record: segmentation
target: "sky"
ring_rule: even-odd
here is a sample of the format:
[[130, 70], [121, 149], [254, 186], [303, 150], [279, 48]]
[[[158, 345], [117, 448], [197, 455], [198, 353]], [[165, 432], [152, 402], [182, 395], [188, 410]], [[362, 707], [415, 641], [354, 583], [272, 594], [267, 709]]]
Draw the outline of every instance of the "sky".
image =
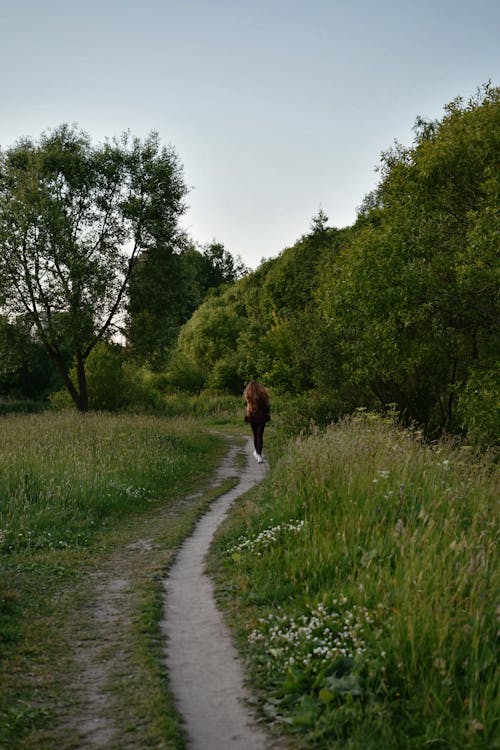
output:
[[459, 95], [468, 100], [484, 82], [500, 85], [500, 1], [494, 0], [138, 0], [0, 0], [0, 148], [5, 149], [23, 136], [34, 137], [64, 122], [78, 124], [97, 143], [126, 131], [142, 138], [154, 129], [177, 152], [189, 190], [188, 209], [181, 222], [200, 246], [216, 239], [253, 269], [265, 258], [273, 257], [310, 230], [312, 217], [321, 209], [329, 216], [328, 226], [344, 227], [353, 223], [364, 196], [376, 186], [381, 153], [396, 141], [411, 145], [415, 118], [441, 119], [444, 105]]

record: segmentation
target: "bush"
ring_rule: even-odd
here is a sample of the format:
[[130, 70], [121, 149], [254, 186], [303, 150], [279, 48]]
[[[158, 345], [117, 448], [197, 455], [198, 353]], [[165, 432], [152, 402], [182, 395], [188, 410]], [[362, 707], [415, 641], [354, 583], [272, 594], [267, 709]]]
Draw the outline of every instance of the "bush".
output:
[[218, 424], [223, 424], [236, 421], [243, 422], [243, 401], [242, 397], [218, 393], [206, 390], [197, 395], [189, 395], [185, 393], [175, 392], [164, 396], [163, 401], [164, 413], [168, 416], [190, 416], [194, 415]]
[[482, 447], [498, 445], [499, 439], [500, 411], [500, 367], [481, 371], [477, 370], [472, 372], [459, 397], [459, 408], [468, 437], [470, 441]]
[[278, 413], [287, 432], [293, 435], [310, 432], [314, 426], [325, 426], [337, 420], [342, 414], [342, 404], [336, 396], [336, 392], [326, 393], [312, 390], [296, 396], [280, 396], [273, 400], [273, 412]]
[[239, 358], [235, 355], [230, 355], [217, 361], [210, 374], [207, 384], [208, 388], [217, 391], [225, 391], [234, 395], [241, 394], [245, 386], [245, 382], [239, 371]]
[[166, 385], [174, 389], [191, 393], [198, 393], [204, 386], [206, 382], [206, 374], [200, 365], [180, 351], [176, 351], [171, 358], [167, 371], [164, 376]]
[[[91, 353], [87, 361], [86, 370], [90, 409], [115, 412], [124, 410], [131, 411], [137, 410], [150, 413], [164, 413], [164, 401], [153, 377], [145, 370], [135, 368], [131, 363], [126, 361], [121, 347], [104, 342], [100, 342]], [[51, 395], [50, 402], [54, 409], [61, 410], [72, 408], [73, 404], [70, 394], [66, 389], [62, 389]], [[77, 377], [74, 367], [70, 372], [70, 376], [73, 380]]]
[[40, 401], [25, 400], [21, 401], [12, 401], [0, 402], [0, 415], [15, 414], [24, 414], [41, 412], [46, 409], [46, 405]]

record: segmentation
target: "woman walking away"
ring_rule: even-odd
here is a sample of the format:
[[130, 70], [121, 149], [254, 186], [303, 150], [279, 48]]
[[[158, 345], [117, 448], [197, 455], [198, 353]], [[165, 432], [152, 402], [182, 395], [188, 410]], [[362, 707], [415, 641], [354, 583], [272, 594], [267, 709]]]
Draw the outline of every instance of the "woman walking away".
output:
[[258, 463], [262, 463], [263, 436], [265, 425], [270, 419], [270, 411], [269, 396], [266, 388], [256, 381], [253, 380], [249, 382], [244, 391], [244, 396], [246, 405], [245, 418], [245, 422], [249, 422], [252, 428], [255, 449], [253, 454]]

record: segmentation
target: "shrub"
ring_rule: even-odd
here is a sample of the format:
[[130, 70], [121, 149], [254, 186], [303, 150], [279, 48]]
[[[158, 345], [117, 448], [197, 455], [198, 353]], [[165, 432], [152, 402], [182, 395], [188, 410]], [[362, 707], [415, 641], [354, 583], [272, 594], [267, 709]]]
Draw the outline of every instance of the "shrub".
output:
[[239, 359], [237, 355], [230, 355], [217, 361], [214, 366], [208, 379], [207, 388], [218, 391], [225, 391], [234, 395], [241, 394], [245, 386], [245, 382], [239, 371]]
[[459, 407], [463, 420], [463, 424], [467, 431], [470, 441], [483, 447], [497, 445], [499, 440], [500, 410], [500, 368], [498, 368], [472, 372], [459, 397]]
[[177, 350], [171, 357], [168, 368], [164, 376], [165, 384], [171, 388], [190, 393], [197, 393], [203, 388], [206, 382], [206, 374], [202, 367], [193, 360], [187, 355]]

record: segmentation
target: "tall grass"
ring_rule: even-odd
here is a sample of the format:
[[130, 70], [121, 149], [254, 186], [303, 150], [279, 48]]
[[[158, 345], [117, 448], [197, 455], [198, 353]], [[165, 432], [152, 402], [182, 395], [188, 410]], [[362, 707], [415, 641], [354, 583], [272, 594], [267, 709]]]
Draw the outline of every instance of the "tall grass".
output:
[[[192, 495], [212, 473], [223, 443], [191, 417], [174, 418], [90, 413], [83, 416], [74, 412], [0, 418], [0, 748], [76, 747], [78, 739], [70, 735], [64, 718], [81, 665], [73, 650], [80, 637], [103, 637], [103, 653], [109, 654], [110, 674], [127, 672], [126, 687], [120, 692], [118, 676], [111, 699], [118, 727], [133, 721], [144, 747], [171, 746], [170, 737], [180, 735], [179, 725], [160, 662], [159, 634], [156, 621], [160, 596], [157, 583], [171, 555], [208, 502], [207, 492]], [[123, 621], [131, 623], [116, 633], [116, 643], [107, 631], [93, 630], [94, 572], [102, 568], [113, 577], [113, 556], [124, 547], [123, 558], [118, 555], [115, 572], [131, 582]], [[144, 534], [151, 543], [151, 552], [128, 555], [126, 551]], [[114, 662], [114, 645], [122, 651], [121, 664]], [[174, 503], [191, 494], [190, 502]], [[76, 703], [70, 710], [80, 711]]]
[[242, 397], [208, 391], [204, 391], [197, 395], [180, 392], [171, 392], [163, 395], [162, 410], [167, 416], [193, 416], [202, 419], [208, 423], [217, 424], [224, 424], [233, 422], [242, 421], [244, 410], [244, 402]]
[[471, 449], [445, 444], [424, 446], [418, 433], [398, 429], [390, 420], [360, 414], [337, 425], [293, 442], [275, 466], [268, 481], [236, 509], [216, 545], [221, 591], [233, 592], [232, 606], [239, 609], [240, 636], [249, 655], [253, 677], [266, 696], [263, 711], [303, 737], [298, 745], [326, 748], [494, 747], [499, 713], [495, 642], [498, 629], [498, 472], [486, 458], [479, 459]]
[[194, 428], [194, 421], [185, 418], [176, 420], [146, 416], [92, 414], [82, 415], [73, 412], [3, 417], [0, 424], [2, 439], [0, 450], [0, 552], [7, 553], [23, 549], [53, 549], [87, 545], [99, 529], [116, 519], [160, 500], [167, 502], [181, 492], [203, 468], [215, 439]]

